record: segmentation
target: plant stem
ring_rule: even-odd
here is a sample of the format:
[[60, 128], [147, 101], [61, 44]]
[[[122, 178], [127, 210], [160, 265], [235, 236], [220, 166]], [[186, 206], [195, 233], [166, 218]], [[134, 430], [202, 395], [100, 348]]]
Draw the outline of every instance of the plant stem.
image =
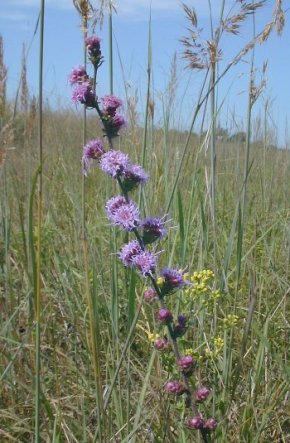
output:
[[42, 217], [42, 196], [43, 178], [42, 174], [43, 156], [43, 114], [42, 110], [43, 104], [43, 58], [44, 36], [44, 18], [45, 0], [41, 0], [40, 5], [40, 35], [39, 58], [39, 89], [38, 136], [39, 160], [40, 167], [39, 172], [38, 203], [37, 243], [37, 252], [35, 300], [35, 441], [36, 443], [40, 442], [40, 410], [41, 406], [40, 393], [40, 378], [41, 364], [40, 360], [41, 346], [41, 270], [41, 239]]

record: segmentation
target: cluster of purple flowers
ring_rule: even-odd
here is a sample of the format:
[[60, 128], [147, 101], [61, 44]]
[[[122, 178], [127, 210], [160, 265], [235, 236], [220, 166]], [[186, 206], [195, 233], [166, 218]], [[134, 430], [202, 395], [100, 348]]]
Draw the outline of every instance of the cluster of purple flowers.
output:
[[[118, 255], [124, 266], [135, 269], [144, 277], [149, 278], [153, 286], [145, 291], [144, 298], [147, 302], [152, 303], [158, 299], [160, 306], [157, 316], [159, 323], [167, 327], [169, 338], [163, 337], [156, 338], [153, 343], [156, 350], [161, 351], [167, 350], [171, 344], [175, 354], [176, 362], [183, 381], [173, 380], [166, 383], [165, 391], [171, 394], [178, 395], [187, 394], [187, 403], [193, 405], [206, 400], [211, 391], [206, 387], [198, 388], [193, 396], [188, 380], [197, 365], [191, 355], [182, 356], [177, 350], [177, 339], [183, 336], [188, 328], [188, 319], [186, 315], [180, 314], [175, 321], [171, 311], [165, 306], [164, 298], [183, 288], [188, 284], [185, 279], [182, 271], [170, 268], [164, 268], [157, 279], [153, 276], [156, 272], [158, 255], [154, 249], [147, 249], [155, 242], [166, 236], [165, 218], [148, 217], [141, 221], [139, 209], [134, 201], [129, 198], [129, 193], [137, 187], [146, 183], [149, 177], [142, 167], [131, 163], [128, 154], [113, 148], [112, 138], [118, 136], [120, 130], [125, 124], [125, 118], [118, 112], [123, 103], [119, 97], [112, 95], [106, 95], [98, 100], [95, 89], [97, 71], [102, 62], [100, 38], [93, 36], [86, 39], [86, 44], [90, 61], [94, 67], [94, 79], [90, 79], [84, 66], [78, 66], [73, 69], [69, 77], [69, 82], [74, 88], [72, 94], [72, 101], [96, 110], [103, 125], [103, 130], [109, 149], [105, 149], [104, 142], [98, 138], [90, 141], [83, 147], [82, 166], [83, 174], [87, 175], [94, 160], [99, 165], [100, 169], [118, 182], [122, 193], [109, 199], [106, 204], [106, 214], [108, 219], [113, 225], [118, 226], [128, 232], [133, 232], [136, 238], [123, 246]], [[214, 430], [218, 423], [213, 417], [205, 421], [200, 414], [187, 420], [186, 426], [191, 429], [199, 429], [203, 431]], [[193, 412], [198, 411], [193, 406]]]

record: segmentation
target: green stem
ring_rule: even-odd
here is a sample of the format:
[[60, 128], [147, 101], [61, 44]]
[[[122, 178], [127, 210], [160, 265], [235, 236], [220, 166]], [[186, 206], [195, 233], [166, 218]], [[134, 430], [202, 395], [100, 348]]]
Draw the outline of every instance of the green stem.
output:
[[40, 379], [41, 363], [40, 359], [41, 347], [41, 278], [41, 238], [42, 216], [42, 196], [43, 178], [42, 174], [43, 154], [43, 136], [42, 132], [43, 128], [43, 115], [42, 111], [43, 103], [43, 59], [44, 37], [44, 18], [45, 0], [41, 0], [40, 7], [40, 35], [39, 58], [39, 109], [38, 132], [39, 162], [40, 166], [39, 175], [38, 202], [38, 218], [37, 231], [38, 235], [37, 240], [37, 253], [36, 276], [35, 299], [35, 441], [36, 443], [40, 442], [40, 410], [41, 406], [40, 393]]
[[113, 30], [112, 15], [113, 17], [112, 9], [113, 9], [112, 5], [112, 1], [110, 0], [109, 7], [109, 59], [110, 79], [110, 93], [112, 96], [113, 92], [113, 45]]

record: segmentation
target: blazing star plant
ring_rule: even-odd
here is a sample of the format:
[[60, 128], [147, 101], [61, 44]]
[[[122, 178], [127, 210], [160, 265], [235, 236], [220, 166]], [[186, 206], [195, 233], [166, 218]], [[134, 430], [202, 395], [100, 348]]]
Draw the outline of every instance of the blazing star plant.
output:
[[88, 176], [94, 163], [105, 173], [118, 182], [120, 190], [120, 195], [114, 196], [108, 200], [105, 207], [107, 217], [112, 226], [117, 226], [135, 237], [122, 247], [118, 255], [124, 267], [135, 268], [139, 275], [148, 281], [149, 285], [144, 294], [144, 300], [150, 303], [158, 302], [159, 308], [156, 317], [161, 329], [165, 327], [168, 331], [163, 337], [157, 336], [153, 342], [154, 349], [164, 352], [171, 348], [175, 358], [175, 366], [180, 378], [167, 381], [164, 385], [164, 391], [171, 395], [178, 396], [185, 395], [185, 404], [190, 412], [184, 424], [189, 429], [195, 429], [199, 431], [204, 442], [208, 442], [208, 434], [217, 427], [217, 420], [212, 417], [203, 417], [199, 411], [199, 405], [207, 399], [211, 392], [207, 386], [191, 387], [196, 385], [191, 380], [197, 365], [192, 355], [182, 355], [179, 345], [178, 340], [185, 335], [188, 328], [188, 317], [183, 313], [175, 319], [173, 313], [166, 307], [166, 299], [176, 291], [184, 289], [188, 292], [196, 290], [196, 280], [188, 281], [184, 273], [177, 269], [166, 267], [156, 276], [158, 265], [158, 254], [152, 245], [166, 236], [165, 218], [149, 217], [142, 219], [138, 206], [132, 199], [130, 193], [139, 186], [144, 186], [149, 177], [142, 167], [131, 163], [129, 156], [125, 153], [114, 148], [114, 140], [126, 125], [125, 119], [120, 112], [122, 105], [122, 100], [114, 95], [96, 96], [96, 82], [97, 72], [103, 61], [101, 50], [101, 39], [96, 36], [91, 36], [86, 39], [88, 57], [95, 71], [91, 79], [84, 66], [80, 65], [73, 69], [69, 77], [69, 81], [73, 88], [72, 95], [73, 104], [83, 104], [86, 108], [96, 110], [102, 125], [104, 140], [96, 139], [91, 140], [83, 147], [82, 166], [83, 175]]

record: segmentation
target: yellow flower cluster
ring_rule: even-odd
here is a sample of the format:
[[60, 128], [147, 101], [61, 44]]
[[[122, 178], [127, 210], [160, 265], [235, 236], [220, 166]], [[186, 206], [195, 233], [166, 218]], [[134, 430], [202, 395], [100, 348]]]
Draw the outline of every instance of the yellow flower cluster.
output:
[[213, 342], [213, 349], [206, 348], [205, 353], [206, 357], [211, 358], [215, 358], [219, 355], [223, 348], [224, 344], [224, 340], [220, 337], [214, 337]]
[[159, 276], [157, 279], [157, 285], [160, 287], [162, 287], [165, 281], [164, 277]]
[[226, 329], [235, 327], [238, 324], [239, 318], [237, 315], [229, 314], [223, 319], [224, 325], [224, 326]]
[[201, 362], [203, 361], [203, 357], [202, 355], [197, 352], [199, 351], [192, 349], [194, 348], [188, 348], [184, 350], [184, 355], [188, 356], [192, 356], [195, 361], [197, 362]]
[[190, 283], [191, 283], [185, 291], [185, 295], [192, 296], [196, 299], [202, 295], [207, 295], [208, 297], [201, 302], [205, 305], [207, 305], [209, 299], [212, 300], [217, 300], [220, 296], [220, 292], [217, 290], [212, 290], [211, 284], [214, 277], [213, 271], [209, 270], [203, 270], [199, 272], [194, 272], [192, 275], [188, 274], [184, 274], [184, 279]]
[[147, 332], [149, 333], [147, 333], [149, 341], [152, 343], [157, 339], [161, 337], [160, 336], [159, 334], [151, 333]]

